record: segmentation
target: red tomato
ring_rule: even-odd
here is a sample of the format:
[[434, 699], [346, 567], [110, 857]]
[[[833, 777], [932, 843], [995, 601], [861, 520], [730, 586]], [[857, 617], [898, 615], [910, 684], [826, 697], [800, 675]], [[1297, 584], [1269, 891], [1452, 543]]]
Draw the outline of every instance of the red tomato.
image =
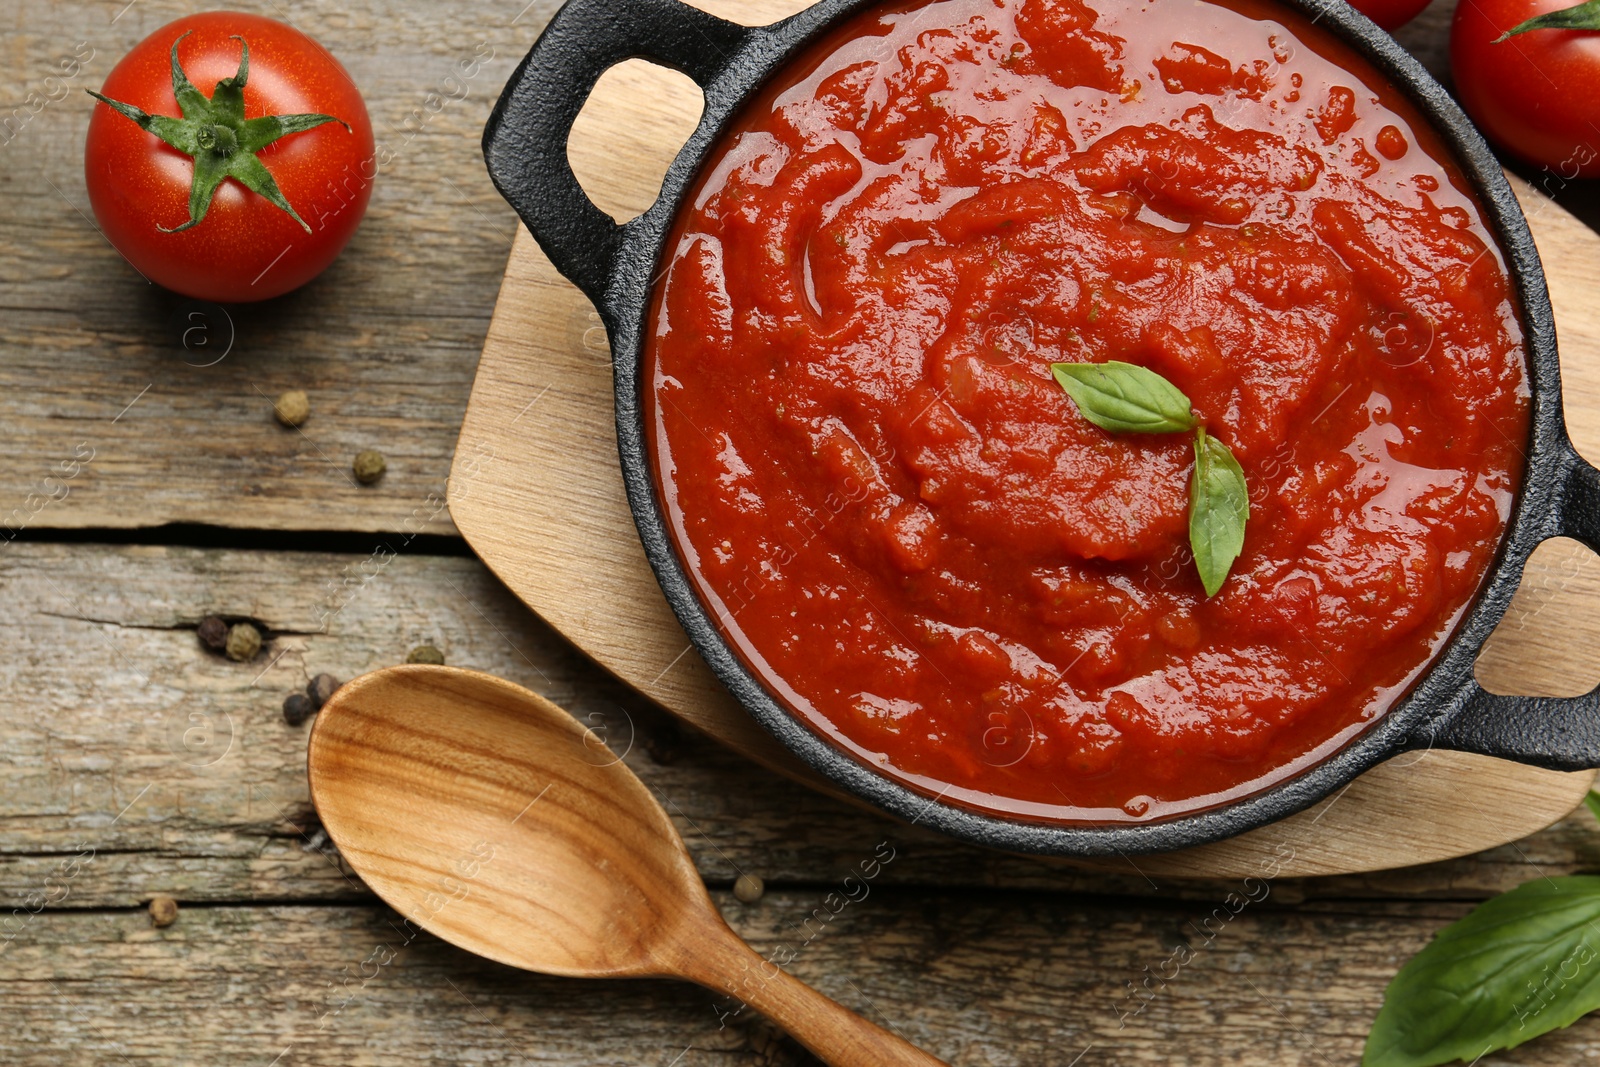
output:
[[[249, 14], [213, 12], [177, 19], [140, 42], [108, 74], [101, 95], [124, 106], [97, 104], [89, 125], [85, 157], [88, 191], [95, 215], [109, 241], [148, 279], [190, 297], [223, 302], [260, 301], [303, 285], [329, 266], [353, 235], [365, 211], [377, 165], [372, 130], [363, 99], [343, 66], [317, 42], [283, 23]], [[252, 154], [271, 177], [262, 182], [259, 168], [235, 154], [206, 156], [206, 174], [227, 168], [199, 222], [189, 225], [196, 160], [128, 115], [139, 112], [175, 140], [201, 138], [195, 154], [222, 153], [241, 128], [249, 127], [257, 140], [267, 135], [248, 123], [266, 116], [322, 115], [338, 120], [282, 134]], [[250, 51], [241, 122], [211, 123], [221, 112], [203, 112], [204, 121], [179, 131], [151, 116], [181, 116], [169, 54], [175, 42], [182, 71], [210, 108], [220, 107], [218, 83], [240, 71], [242, 45]], [[275, 187], [300, 220], [230, 173], [241, 170], [261, 188]]]
[[1412, 20], [1428, 6], [1431, 0], [1350, 0], [1352, 6], [1385, 30], [1392, 31]]
[[1535, 29], [1494, 44], [1502, 34], [1530, 18], [1573, 7], [1573, 0], [1472, 0], [1458, 5], [1451, 30], [1451, 64], [1459, 101], [1491, 141], [1521, 159], [1552, 169], [1565, 179], [1600, 176], [1600, 33], [1582, 30]]

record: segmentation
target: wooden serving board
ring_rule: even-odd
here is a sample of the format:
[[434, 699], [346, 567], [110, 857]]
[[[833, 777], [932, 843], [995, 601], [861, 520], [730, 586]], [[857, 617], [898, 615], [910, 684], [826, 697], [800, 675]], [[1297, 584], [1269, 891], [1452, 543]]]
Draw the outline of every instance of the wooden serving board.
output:
[[[604, 330], [588, 301], [554, 270], [525, 229], [518, 231], [460, 436], [449, 486], [449, 505], [455, 523], [485, 562], [528, 606], [606, 668], [687, 722], [759, 763], [828, 793], [838, 791], [777, 744], [729, 695], [690, 645], [653, 578], [633, 525], [620, 478], [613, 419], [611, 365]], [[1214, 845], [1127, 861], [1073, 861], [1171, 876], [1238, 877], [1274, 868], [1284, 875], [1314, 875], [1385, 869], [1469, 854], [1523, 837], [1563, 817], [1582, 800], [1596, 773], [1555, 773], [1469, 754], [1435, 752], [1402, 756], [1372, 770], [1335, 797], [1296, 817]], [[575, 170], [596, 203], [622, 221], [647, 208], [659, 190], [662, 173], [700, 115], [699, 89], [681, 75], [636, 60], [608, 71], [590, 98], [568, 148]], [[1479, 678], [1493, 691], [1571, 695], [1587, 691], [1600, 676], [1593, 650], [1600, 649], [1600, 570], [1593, 555], [1571, 541], [1556, 541], [1537, 551], [1510, 614], [1479, 661]], [[1600, 236], [1538, 193], [1518, 186], [1548, 271], [1561, 335], [1568, 420], [1580, 450], [1600, 456], [1600, 308], [1585, 289], [1600, 278]], [[770, 21], [801, 5], [777, 0], [742, 0], [705, 6], [747, 24]]]

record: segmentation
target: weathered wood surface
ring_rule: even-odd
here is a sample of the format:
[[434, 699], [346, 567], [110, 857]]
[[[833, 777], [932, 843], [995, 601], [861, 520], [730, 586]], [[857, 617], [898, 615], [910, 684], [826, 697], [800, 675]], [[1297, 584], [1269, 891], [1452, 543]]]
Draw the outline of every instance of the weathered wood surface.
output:
[[[948, 1067], [895, 1035], [775, 967], [750, 980], [767, 961], [729, 929], [660, 800], [587, 727], [553, 702], [495, 676], [444, 665], [405, 665], [368, 673], [341, 686], [320, 709], [309, 741], [308, 776], [316, 810], [343, 857], [378, 896], [416, 926], [464, 950], [512, 967], [574, 978], [676, 978], [745, 1001], [831, 1067]], [[892, 846], [879, 847], [852, 887], [895, 858]]]
[[[423, 938], [380, 967], [375, 949], [399, 945], [390, 916], [338, 864], [305, 804], [303, 732], [283, 725], [277, 706], [308, 670], [349, 674], [398, 661], [418, 641], [547, 694], [605, 730], [663, 801], [713, 887], [747, 869], [776, 886], [755, 908], [717, 897], [758, 948], [794, 947], [819, 927], [814, 911], [883, 839], [899, 849], [864, 903], [850, 905], [799, 953], [794, 972], [962, 1064], [1068, 1065], [1093, 1041], [1080, 1063], [1350, 1064], [1392, 971], [1466, 904], [1539, 875], [1600, 867], [1600, 828], [1582, 811], [1534, 837], [1466, 859], [1374, 875], [1278, 882], [1123, 1028], [1125, 982], [1139, 983], [1236, 886], [1067, 870], [948, 844], [811, 793], [687, 732], [573, 651], [472, 560], [418, 555], [407, 534], [452, 531], [436, 508], [512, 234], [512, 216], [484, 177], [476, 141], [494, 94], [556, 4], [275, 0], [258, 8], [324, 40], [363, 86], [380, 138], [402, 146], [348, 255], [308, 291], [233, 314], [234, 348], [211, 368], [227, 324], [147, 289], [89, 225], [80, 168], [86, 97], [128, 45], [194, 5], [171, 0], [66, 5], [20, 0], [0, 10], [0, 115], [32, 115], [0, 151], [0, 522], [82, 445], [96, 450], [68, 497], [19, 516], [32, 531], [202, 522], [238, 528], [378, 531], [398, 557], [103, 546], [7, 545], [0, 554], [0, 918], [0, 1063], [344, 1063], [785, 1064], [794, 1056], [739, 1021], [719, 1031], [712, 1001], [686, 985], [567, 982], [508, 972]], [[254, 665], [235, 665], [201, 652], [191, 626], [206, 611], [255, 615], [277, 633]], [[1598, 595], [1592, 556], [1551, 557], [1522, 595], [1538, 604]], [[1566, 1065], [1600, 1055], [1593, 1021], [1488, 1062]], [[1491, 670], [1526, 681], [1530, 659], [1573, 655], [1570, 635], [1548, 626]], [[82, 40], [96, 53], [64, 95], [32, 114], [26, 99]], [[293, 385], [310, 391], [315, 412], [302, 437], [272, 423], [266, 397]], [[1442, 71], [1446, 0], [1400, 36]], [[358, 492], [342, 476], [351, 454], [373, 444], [390, 454], [390, 476]], [[139, 904], [159, 892], [185, 903], [176, 927], [153, 931]], [[457, 70], [483, 43], [496, 52], [464, 85]]]
[[[251, 528], [400, 530], [424, 495], [441, 490], [512, 234], [514, 216], [489, 183], [479, 148], [480, 130], [504, 81], [558, 4], [555, 0], [438, 0], [400, 5], [374, 0], [345, 0], [333, 5], [284, 0], [248, 6], [311, 33], [342, 61], [364, 93], [377, 139], [395, 158], [377, 175], [366, 220], [344, 255], [316, 283], [278, 300], [224, 310], [174, 297], [147, 284], [107, 243], [93, 225], [83, 177], [82, 144], [93, 102], [82, 90], [97, 89], [118, 58], [138, 40], [197, 5], [169, 0], [62, 5], [45, 0], [11, 0], [0, 13], [4, 33], [0, 117], [12, 123], [0, 136], [0, 427], [0, 523], [41, 527], [126, 527], [192, 522]], [[50, 493], [43, 481], [82, 445], [95, 453], [65, 499], [34, 509], [27, 498]], [[298, 433], [272, 419], [270, 400], [289, 387], [307, 391], [314, 413]], [[359, 487], [347, 474], [354, 453], [371, 446], [388, 455], [388, 474], [376, 487]], [[89, 54], [76, 78], [47, 82], [59, 57]], [[429, 532], [451, 532], [447, 513], [430, 521]]]
[[[1462, 905], [1382, 906], [1344, 903], [1282, 910], [1270, 894], [1224, 922], [1222, 899], [1179, 904], [1076, 900], [1022, 893], [927, 896], [873, 884], [864, 899], [830, 912], [824, 902], [832, 887], [771, 893], [754, 907], [717, 895], [731, 922], [759, 951], [796, 950], [792, 973], [960, 1067], [1180, 1064], [1190, 1067], [1354, 1065], [1387, 978], [1441, 926], [1462, 913]], [[398, 917], [378, 908], [275, 906], [183, 909], [173, 927], [153, 931], [142, 913], [45, 913], [31, 920], [0, 960], [0, 995], [7, 1007], [6, 1060], [18, 1067], [56, 1067], [71, 1048], [70, 1062], [321, 1065], [440, 1063], [636, 1064], [682, 1067], [735, 1064], [768, 1067], [808, 1062], [748, 1016], [718, 1023], [733, 1006], [682, 983], [548, 978], [493, 965], [420, 935], [408, 945]], [[1483, 1064], [1570, 1066], [1600, 1056], [1600, 1020], [1593, 1018]], [[1182, 941], [1194, 957], [1177, 971], [1167, 962]]]
[[[1098, 874], [960, 846], [823, 796], [762, 769], [688, 730], [592, 666], [522, 606], [474, 559], [415, 555], [395, 540], [375, 555], [222, 551], [146, 546], [14, 544], [0, 555], [1, 636], [8, 651], [0, 675], [7, 697], [0, 732], [0, 913], [45, 903], [62, 908], [128, 907], [162, 893], [195, 902], [366, 900], [319, 836], [305, 781], [305, 729], [282, 721], [281, 698], [323, 670], [344, 678], [401, 661], [415, 643], [434, 642], [453, 664], [497, 674], [547, 696], [595, 726], [663, 801], [707, 881], [724, 886], [746, 870], [779, 884], [825, 884], [842, 876], [881, 839], [895, 840], [902, 856], [883, 876], [884, 883], [942, 890], [1014, 889], [1207, 898], [1223, 883], [1146, 879], [1132, 863]], [[1537, 875], [1600, 865], [1600, 827], [1582, 810], [1545, 832], [1477, 856], [1390, 873], [1285, 882], [1281, 897], [1481, 898]], [[192, 627], [207, 612], [258, 619], [271, 636], [256, 662], [237, 664], [203, 650]], [[64, 882], [59, 870], [82, 849], [94, 853]], [[1539, 633], [1555, 616], [1541, 613], [1527, 623]], [[1552, 596], [1596, 595], [1552, 586]], [[1461, 805], [1481, 805], [1482, 798], [1461, 794]]]

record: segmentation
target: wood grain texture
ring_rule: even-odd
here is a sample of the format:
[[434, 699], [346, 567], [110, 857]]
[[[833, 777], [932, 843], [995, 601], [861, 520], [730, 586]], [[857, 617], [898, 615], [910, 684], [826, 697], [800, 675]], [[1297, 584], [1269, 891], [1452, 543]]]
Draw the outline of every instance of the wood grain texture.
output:
[[[775, 743], [728, 695], [687, 640], [658, 590], [636, 537], [617, 472], [609, 352], [597, 314], [521, 230], [515, 243], [465, 419], [449, 495], [454, 520], [484, 561], [539, 615], [614, 673], [686, 720], [753, 759], [825, 791], [834, 789]], [[1231, 876], [1285, 846], [1295, 847], [1297, 873], [1324, 874], [1399, 866], [1460, 855], [1516, 839], [1554, 821], [1578, 803], [1594, 774], [1561, 775], [1464, 754], [1440, 752], [1393, 761], [1370, 772], [1337, 799], [1255, 834], [1184, 853], [1139, 860], [1140, 868], [1157, 875]], [[1539, 549], [1511, 615], [1494, 637], [1479, 667], [1484, 683], [1498, 692], [1583, 693], [1598, 679], [1591, 650], [1600, 640], [1594, 597], [1570, 595], [1600, 592], [1591, 553], [1571, 541], [1554, 541]], [[619, 219], [648, 207], [687, 116], [698, 114], [698, 99], [681, 78], [637, 62], [613, 69], [591, 97], [569, 144], [569, 155], [596, 200]], [[1600, 236], [1521, 183], [1517, 185], [1546, 260], [1561, 333], [1569, 423], [1578, 446], [1600, 456], [1600, 310], [1583, 294], [1584, 281], [1600, 275]]]
[[[12, 0], [0, 14], [5, 29], [0, 101], [0, 181], [7, 193], [0, 215], [0, 419], [0, 522], [18, 528], [144, 527], [196, 521], [243, 529], [399, 530], [425, 495], [442, 489], [516, 220], [487, 180], [477, 148], [482, 125], [503, 82], [558, 2], [519, 3], [242, 0], [232, 6], [290, 21], [327, 44], [363, 89], [379, 139], [396, 151], [396, 161], [379, 176], [366, 222], [347, 253], [311, 287], [263, 306], [231, 308], [227, 317], [148, 287], [94, 230], [82, 178], [82, 145], [91, 101], [79, 90], [98, 87], [121, 53], [167, 21], [196, 8], [190, 0], [102, 0], [91, 5]], [[1397, 36], [1437, 74], [1447, 74], [1444, 44], [1452, 3], [1437, 1]], [[308, 390], [314, 411], [301, 436], [272, 422], [269, 398], [288, 387]], [[46, 504], [51, 471], [83, 445], [97, 456], [66, 498]], [[388, 453], [390, 474], [377, 487], [357, 488], [344, 475], [355, 452], [369, 446]], [[81, 44], [92, 56], [65, 86], [44, 81]], [[755, 22], [748, 0], [707, 0], [722, 15]], [[1578, 183], [1556, 183], [1563, 196], [1600, 203]], [[479, 57], [481, 45], [494, 53], [464, 80], [457, 65]], [[431, 532], [450, 533], [448, 514], [430, 519]], [[235, 344], [220, 364], [206, 368], [232, 335]]]
[[668, 815], [645, 785], [583, 724], [555, 704], [501, 678], [447, 666], [406, 665], [366, 674], [343, 685], [320, 711], [309, 745], [308, 772], [316, 810], [341, 853], [373, 890], [412, 924], [479, 956], [539, 973], [581, 978], [678, 977], [746, 1003], [777, 1023], [831, 1067], [944, 1067], [939, 1061], [768, 964], [729, 929], [711, 899]]
[[[753, 908], [716, 895], [737, 931], [763, 953], [794, 950], [793, 973], [959, 1067], [1069, 1067], [1182, 1064], [1186, 1067], [1340, 1067], [1355, 1064], [1388, 977], [1439, 928], [1464, 913], [1463, 905], [1386, 905], [1358, 901], [1284, 910], [1272, 893], [1225, 921], [1214, 916], [1225, 898], [1177, 905], [1015, 894], [921, 895], [874, 886], [865, 898], [831, 913], [824, 902], [833, 886], [770, 893]], [[183, 908], [172, 928], [152, 929], [143, 911], [44, 913], [0, 957], [0, 996], [9, 1012], [0, 1047], [14, 1067], [56, 1067], [64, 1061], [108, 1064], [235, 1063], [303, 1067], [434, 1063], [783, 1067], [812, 1063], [745, 1014], [722, 1021], [736, 1006], [683, 983], [553, 979], [500, 967], [408, 930], [387, 908], [274, 906]], [[1589, 1017], [1481, 1066], [1568, 1067], [1600, 1058], [1600, 1019]], [[1194, 957], [1175, 972], [1167, 962], [1181, 942]]]
[[[43, 0], [13, 0], [4, 8], [5, 58], [0, 117], [11, 121], [0, 137], [0, 306], [0, 522], [11, 527], [132, 527], [188, 522], [261, 529], [401, 531], [427, 493], [441, 492], [515, 218], [488, 181], [479, 150], [480, 130], [502, 85], [558, 2], [490, 3], [450, 0], [396, 5], [379, 0], [246, 2], [242, 8], [290, 22], [321, 41], [348, 69], [365, 96], [378, 143], [394, 155], [377, 175], [367, 217], [348, 249], [324, 276], [297, 292], [263, 304], [219, 308], [179, 298], [147, 284], [96, 231], [85, 190], [81, 153], [94, 90], [132, 44], [197, 5], [177, 0], [62, 5]], [[291, 387], [307, 391], [313, 414], [299, 433], [275, 423], [270, 400]], [[54, 488], [43, 481], [81, 446], [95, 455], [64, 498], [37, 506]], [[348, 474], [355, 452], [372, 446], [386, 453], [389, 473], [376, 487], [359, 487]], [[90, 55], [76, 78], [45, 84], [59, 57]], [[452, 533], [447, 512], [428, 517], [428, 532]]]
[[[1089, 872], [960, 845], [827, 797], [760, 767], [696, 732], [677, 729], [674, 719], [601, 672], [524, 607], [475, 560], [399, 552], [378, 568], [373, 556], [19, 543], [1, 553], [4, 714], [0, 714], [0, 924], [14, 908], [128, 908], [159, 894], [208, 905], [239, 901], [330, 902], [371, 899], [366, 889], [328, 845], [311, 810], [305, 775], [306, 730], [282, 722], [280, 701], [318, 671], [344, 678], [400, 662], [415, 643], [435, 643], [453, 664], [497, 674], [554, 700], [602, 735], [661, 800], [707, 882], [724, 887], [747, 871], [775, 886], [835, 883], [887, 839], [899, 852], [879, 883], [921, 891], [977, 894], [1005, 890], [1207, 900], [1225, 889], [1224, 881], [1173, 881], [1137, 860]], [[1277, 899], [1374, 898], [1477, 900], [1540, 874], [1600, 868], [1600, 832], [1582, 809], [1541, 834], [1470, 857], [1392, 872], [1279, 883]], [[192, 626], [213, 611], [257, 618], [269, 631], [266, 649], [252, 664], [235, 664], [202, 649]], [[63, 866], [86, 848], [92, 855], [64, 877]], [[1528, 623], [1552, 642], [1560, 635], [1543, 629], [1549, 613]], [[1487, 801], [1462, 790], [1456, 802], [1486, 806]]]
[[[303, 731], [281, 723], [281, 697], [320, 669], [346, 676], [396, 662], [417, 642], [439, 643], [452, 660], [528, 684], [603, 731], [662, 801], [736, 929], [764, 952], [796, 948], [795, 974], [961, 1065], [1195, 1064], [1201, 1067], [1351, 1063], [1394, 969], [1472, 901], [1541, 875], [1600, 869], [1600, 833], [1584, 810], [1531, 837], [1475, 856], [1388, 872], [1272, 882], [1272, 894], [1207, 943], [1195, 929], [1239, 883], [1068, 869], [964, 847], [855, 809], [766, 771], [675, 721], [591, 664], [472, 560], [418, 555], [407, 535], [452, 529], [435, 509], [511, 237], [513, 218], [484, 178], [476, 142], [494, 93], [556, 3], [241, 0], [233, 6], [292, 21], [327, 42], [362, 84], [380, 137], [407, 144], [349, 253], [309, 290], [239, 316], [228, 358], [183, 348], [184, 304], [148, 290], [90, 227], [81, 184], [81, 95], [133, 41], [196, 6], [187, 0], [15, 1], [0, 12], [0, 117], [13, 112], [79, 40], [96, 48], [87, 74], [0, 144], [0, 522], [83, 442], [97, 451], [69, 497], [20, 516], [32, 530], [206, 522], [238, 528], [378, 531], [397, 556], [98, 545], [3, 544], [0, 686], [0, 1062], [19, 1065], [536, 1063], [770, 1067], [811, 1062], [769, 1030], [686, 984], [571, 981], [509, 971], [422, 936], [410, 941], [327, 843], [307, 805]], [[1539, 662], [1594, 679], [1593, 644], [1562, 623], [1596, 591], [1592, 561], [1576, 553], [1549, 563], [1522, 591], [1539, 609], [1491, 673], [1539, 683]], [[255, 615], [275, 631], [255, 664], [231, 664], [199, 650], [191, 626], [208, 611]], [[1551, 1067], [1600, 1059], [1600, 1034], [1590, 1019], [1496, 1060]], [[1134, 1016], [1127, 996], [1182, 938], [1208, 947]], [[898, 850], [865, 899], [829, 918], [828, 898], [884, 840]], [[272, 424], [265, 395], [295, 385], [310, 390], [315, 411], [304, 439]], [[371, 443], [390, 453], [390, 477], [359, 493], [340, 481], [350, 453]], [[569, 310], [575, 358], [603, 359], [603, 334], [583, 306]], [[457, 101], [445, 80], [483, 41], [497, 52]], [[725, 889], [741, 870], [765, 876], [772, 888], [758, 906], [736, 905]], [[153, 931], [140, 903], [166, 892], [183, 902], [177, 926]], [[1401, 33], [1438, 58], [1448, 0], [1435, 0], [1433, 34]], [[1593, 276], [1563, 279], [1579, 300]]]

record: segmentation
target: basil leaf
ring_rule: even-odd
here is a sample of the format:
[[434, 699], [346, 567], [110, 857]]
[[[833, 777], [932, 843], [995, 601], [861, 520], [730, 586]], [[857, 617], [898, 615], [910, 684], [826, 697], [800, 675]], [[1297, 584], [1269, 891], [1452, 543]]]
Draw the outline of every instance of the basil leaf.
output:
[[1164, 377], [1144, 367], [1117, 361], [1103, 363], [1056, 363], [1051, 365], [1052, 374], [1088, 420], [1101, 428], [1114, 432], [1162, 433], [1185, 432], [1194, 426], [1189, 399]]
[[1589, 811], [1600, 821], [1600, 793], [1592, 789], [1587, 794], [1585, 800], [1585, 804]]
[[1194, 469], [1190, 488], [1189, 529], [1191, 546], [1207, 597], [1216, 595], [1242, 549], [1249, 512], [1248, 489], [1243, 471], [1227, 445], [1207, 435], [1203, 426], [1196, 426], [1189, 399], [1168, 380], [1147, 368], [1118, 361], [1050, 365], [1054, 376], [1088, 421], [1111, 432], [1170, 433], [1196, 429]]
[[1390, 985], [1363, 1052], [1362, 1067], [1430, 1067], [1459, 1059], [1472, 1062], [1493, 1050], [1513, 1048], [1543, 1033], [1566, 1026], [1600, 1005], [1600, 914], [1600, 876], [1565, 876], [1535, 880], [1490, 900], [1444, 930], [1400, 970]]
[[1499, 36], [1491, 43], [1498, 44], [1513, 36], [1534, 30], [1545, 29], [1568, 30], [1600, 30], [1600, 0], [1588, 0], [1573, 7], [1553, 11], [1527, 19]]
[[1195, 439], [1195, 460], [1190, 489], [1189, 525], [1190, 543], [1207, 597], [1215, 596], [1227, 577], [1232, 565], [1242, 550], [1249, 509], [1248, 491], [1243, 470], [1227, 446], [1198, 427]]

